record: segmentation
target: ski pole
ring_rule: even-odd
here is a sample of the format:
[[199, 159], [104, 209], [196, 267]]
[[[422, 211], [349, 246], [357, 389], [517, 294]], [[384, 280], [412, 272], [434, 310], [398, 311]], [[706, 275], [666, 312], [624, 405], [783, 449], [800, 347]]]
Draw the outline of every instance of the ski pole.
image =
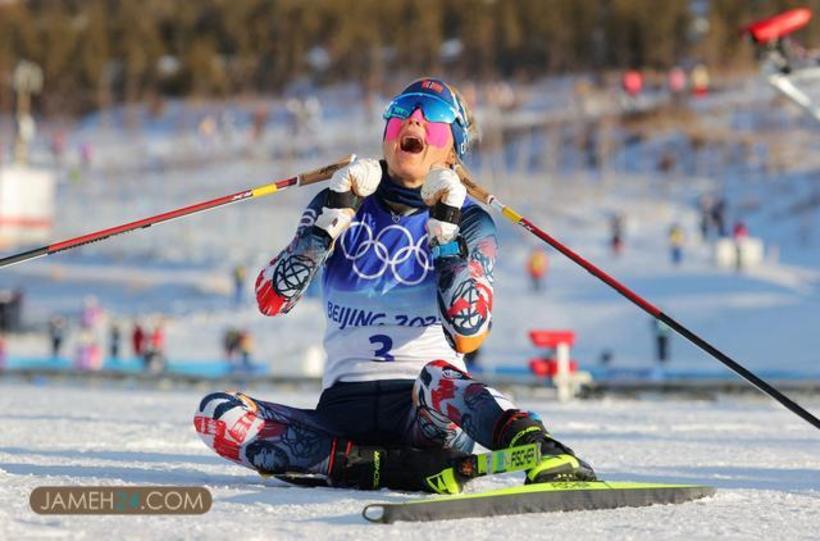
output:
[[541, 239], [608, 285], [650, 315], [666, 324], [688, 340], [718, 360], [766, 394], [776, 400], [785, 407], [820, 430], [820, 420], [769, 384], [719, 350], [606, 273], [536, 226], [531, 222], [500, 201], [492, 194], [475, 184], [466, 168], [459, 164], [456, 168], [458, 175], [472, 197], [487, 204], [513, 223], [520, 226]]
[[351, 155], [337, 162], [290, 178], [279, 180], [250, 189], [227, 195], [142, 219], [37, 248], [5, 257], [0, 258], [0, 268], [49, 255], [74, 248], [141, 228], [147, 228], [159, 223], [167, 222], [179, 218], [245, 200], [269, 195], [293, 186], [302, 186], [329, 179], [335, 171], [353, 161], [356, 155]]

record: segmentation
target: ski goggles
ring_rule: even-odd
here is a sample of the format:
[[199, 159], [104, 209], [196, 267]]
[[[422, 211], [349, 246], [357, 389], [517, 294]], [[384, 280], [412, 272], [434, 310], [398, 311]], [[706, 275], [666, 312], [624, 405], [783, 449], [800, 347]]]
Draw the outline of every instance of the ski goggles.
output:
[[454, 139], [454, 146], [459, 158], [463, 158], [466, 152], [469, 139], [467, 128], [467, 122], [462, 111], [446, 101], [433, 95], [421, 92], [412, 92], [397, 96], [388, 104], [383, 115], [384, 120], [397, 119], [404, 120], [411, 116], [416, 110], [420, 110], [427, 121], [435, 123], [445, 123], [449, 125]]
[[[427, 143], [438, 148], [446, 148], [454, 144], [451, 128], [449, 124], [442, 122], [434, 122], [426, 121], [420, 109], [418, 109], [408, 118], [416, 118], [424, 124], [425, 134], [425, 138]], [[386, 141], [392, 141], [397, 139], [405, 120], [394, 117], [387, 120], [383, 138]]]

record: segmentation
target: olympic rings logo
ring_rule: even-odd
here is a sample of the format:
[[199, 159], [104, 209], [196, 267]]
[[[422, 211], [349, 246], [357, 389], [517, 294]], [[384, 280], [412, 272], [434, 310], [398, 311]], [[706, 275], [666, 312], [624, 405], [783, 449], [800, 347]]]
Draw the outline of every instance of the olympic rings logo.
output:
[[[412, 286], [423, 282], [434, 267], [426, 245], [427, 235], [422, 235], [416, 242], [408, 229], [398, 224], [393, 224], [383, 229], [374, 237], [373, 231], [369, 225], [356, 220], [349, 227], [339, 242], [344, 258], [352, 262], [353, 272], [360, 278], [367, 280], [379, 279], [389, 269], [394, 279], [400, 284]], [[392, 253], [385, 243], [386, 236], [397, 231], [400, 239], [390, 243], [391, 248], [403, 245]], [[356, 243], [357, 235], [353, 232], [361, 227], [363, 239]], [[379, 261], [373, 266], [374, 261]]]

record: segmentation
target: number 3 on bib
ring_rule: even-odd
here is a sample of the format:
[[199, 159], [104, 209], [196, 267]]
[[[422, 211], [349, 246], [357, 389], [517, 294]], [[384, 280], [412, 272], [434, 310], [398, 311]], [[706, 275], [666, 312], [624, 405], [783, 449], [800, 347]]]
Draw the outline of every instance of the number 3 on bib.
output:
[[393, 356], [389, 353], [393, 345], [393, 341], [388, 335], [374, 335], [369, 338], [369, 342], [377, 346], [373, 359], [374, 361], [383, 362], [390, 362], [395, 360]]

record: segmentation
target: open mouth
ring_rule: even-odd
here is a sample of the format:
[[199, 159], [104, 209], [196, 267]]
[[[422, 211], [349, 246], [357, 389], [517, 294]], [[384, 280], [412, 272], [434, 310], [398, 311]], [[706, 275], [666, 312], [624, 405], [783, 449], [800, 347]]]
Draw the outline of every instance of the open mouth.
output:
[[413, 135], [407, 135], [401, 138], [400, 145], [401, 150], [407, 152], [415, 154], [421, 153], [424, 149], [424, 141], [420, 137]]

